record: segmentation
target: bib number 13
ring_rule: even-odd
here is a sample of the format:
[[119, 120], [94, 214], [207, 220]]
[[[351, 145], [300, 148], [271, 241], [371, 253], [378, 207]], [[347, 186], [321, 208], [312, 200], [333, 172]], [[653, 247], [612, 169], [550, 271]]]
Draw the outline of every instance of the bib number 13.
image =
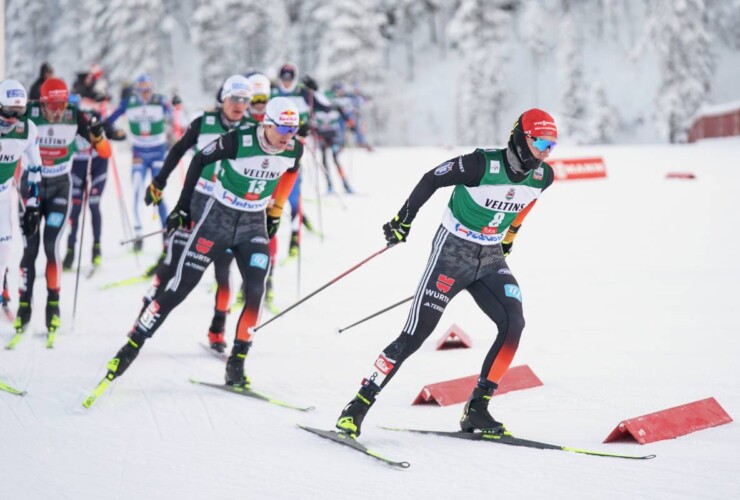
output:
[[266, 181], [262, 180], [250, 180], [249, 183], [248, 193], [253, 193], [258, 194], [262, 193], [265, 189], [266, 185]]

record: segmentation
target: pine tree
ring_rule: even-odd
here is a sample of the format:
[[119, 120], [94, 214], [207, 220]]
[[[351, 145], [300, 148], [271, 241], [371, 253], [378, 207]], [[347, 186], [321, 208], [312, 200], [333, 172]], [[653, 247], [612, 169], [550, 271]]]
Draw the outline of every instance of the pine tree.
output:
[[369, 129], [379, 132], [384, 114], [383, 103], [376, 99], [384, 94], [386, 86], [386, 79], [383, 67], [383, 58], [384, 42], [379, 32], [384, 19], [376, 8], [378, 3], [373, 0], [330, 0], [328, 7], [332, 13], [332, 21], [327, 27], [321, 47], [317, 74], [327, 86], [341, 82], [354, 86], [361, 86], [362, 93], [370, 98], [364, 108], [365, 114], [369, 119]]
[[714, 56], [709, 47], [710, 38], [706, 25], [706, 14], [704, 0], [661, 0], [653, 13], [653, 36], [661, 61], [661, 82], [658, 92], [656, 104], [656, 113], [657, 125], [663, 136], [673, 143], [686, 141], [693, 117], [706, 99], [714, 71]]
[[449, 26], [449, 35], [461, 56], [461, 64], [459, 68], [458, 93], [460, 97], [458, 118], [458, 140], [465, 145], [502, 143], [509, 129], [502, 124], [502, 111], [507, 90], [505, 81], [508, 44], [511, 22], [510, 2], [506, 0], [462, 0], [461, 4]]
[[28, 30], [30, 23], [30, 13], [24, 0], [7, 0], [5, 17], [6, 31], [5, 37], [6, 49], [6, 77], [20, 81], [28, 91], [35, 80], [36, 76], [35, 60]]
[[616, 111], [609, 103], [603, 83], [599, 82], [592, 87], [594, 92], [590, 114], [591, 118], [589, 121], [587, 143], [603, 144], [612, 142], [614, 133], [617, 126]]
[[581, 28], [585, 23], [580, 10], [582, 6], [581, 1], [573, 0], [562, 0], [562, 7], [563, 15], [560, 28], [559, 51], [559, 60], [561, 80], [559, 101], [560, 113], [559, 128], [563, 135], [567, 136], [569, 140], [577, 144], [588, 142], [588, 137], [586, 127], [588, 104], [588, 97], [590, 93], [585, 76], [585, 71], [583, 35]]

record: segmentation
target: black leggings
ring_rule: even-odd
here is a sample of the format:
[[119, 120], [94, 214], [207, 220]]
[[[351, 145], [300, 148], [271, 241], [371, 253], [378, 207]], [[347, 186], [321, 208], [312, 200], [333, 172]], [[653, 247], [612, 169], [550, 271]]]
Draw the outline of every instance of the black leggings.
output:
[[407, 321], [400, 335], [385, 348], [374, 364], [369, 380], [381, 387], [385, 386], [398, 370], [401, 364], [419, 348], [436, 327], [448, 303], [462, 290], [467, 290], [480, 308], [496, 325], [496, 337], [482, 365], [480, 374], [481, 380], [495, 388], [509, 367], [517, 350], [524, 325], [521, 294], [516, 280], [505, 262], [500, 245], [484, 246], [460, 238], [441, 227], [434, 238], [431, 255], [415, 295]]
[[[100, 209], [100, 201], [107, 179], [108, 160], [96, 156], [91, 161], [91, 177], [89, 199], [89, 205], [93, 234], [93, 244], [100, 243], [102, 227], [102, 219]], [[70, 228], [67, 245], [68, 249], [75, 247], [78, 230], [78, 220], [82, 210], [83, 195], [86, 188], [88, 159], [75, 159], [72, 166], [72, 205], [69, 218]]]

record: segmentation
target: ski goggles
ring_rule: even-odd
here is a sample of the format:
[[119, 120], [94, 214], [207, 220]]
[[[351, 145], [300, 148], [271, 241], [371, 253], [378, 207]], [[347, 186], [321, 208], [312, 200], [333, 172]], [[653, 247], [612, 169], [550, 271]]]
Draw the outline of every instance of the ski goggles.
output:
[[547, 151], [552, 151], [557, 144], [557, 141], [553, 141], [537, 137], [532, 136], [526, 133], [524, 134], [533, 141], [532, 144], [538, 151], [543, 152]]
[[251, 100], [251, 98], [243, 96], [235, 95], [230, 95], [226, 96], [226, 100], [227, 99], [234, 103], [249, 104]]
[[256, 95], [252, 97], [251, 103], [254, 104], [263, 104], [267, 103], [268, 99], [269, 98], [265, 95]]
[[26, 106], [9, 106], [7, 107], [0, 107], [0, 115], [4, 118], [19, 118], [26, 114]]

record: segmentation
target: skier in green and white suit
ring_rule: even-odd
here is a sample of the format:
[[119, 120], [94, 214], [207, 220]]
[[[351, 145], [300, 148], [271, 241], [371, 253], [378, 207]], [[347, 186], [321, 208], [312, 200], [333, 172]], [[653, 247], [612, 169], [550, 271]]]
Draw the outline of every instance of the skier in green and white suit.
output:
[[362, 421], [381, 390], [397, 372], [402, 363], [419, 348], [434, 329], [451, 299], [463, 290], [468, 291], [482, 310], [497, 326], [497, 336], [483, 363], [478, 381], [466, 405], [460, 423], [462, 431], [505, 432], [503, 424], [495, 420], [488, 411], [489, 399], [513, 360], [524, 326], [521, 291], [505, 259], [511, 250], [514, 238], [523, 220], [541, 194], [553, 181], [553, 170], [545, 161], [556, 144], [557, 130], [553, 118], [541, 109], [530, 109], [521, 115], [513, 127], [507, 149], [478, 149], [470, 154], [451, 159], [425, 174], [395, 217], [382, 227], [388, 246], [406, 241], [412, 222], [421, 206], [441, 187], [455, 186], [439, 230], [434, 237], [431, 255], [413, 300], [408, 319], [399, 336], [383, 350], [374, 363], [357, 394], [342, 411], [336, 425], [342, 431], [355, 438], [360, 434]]

